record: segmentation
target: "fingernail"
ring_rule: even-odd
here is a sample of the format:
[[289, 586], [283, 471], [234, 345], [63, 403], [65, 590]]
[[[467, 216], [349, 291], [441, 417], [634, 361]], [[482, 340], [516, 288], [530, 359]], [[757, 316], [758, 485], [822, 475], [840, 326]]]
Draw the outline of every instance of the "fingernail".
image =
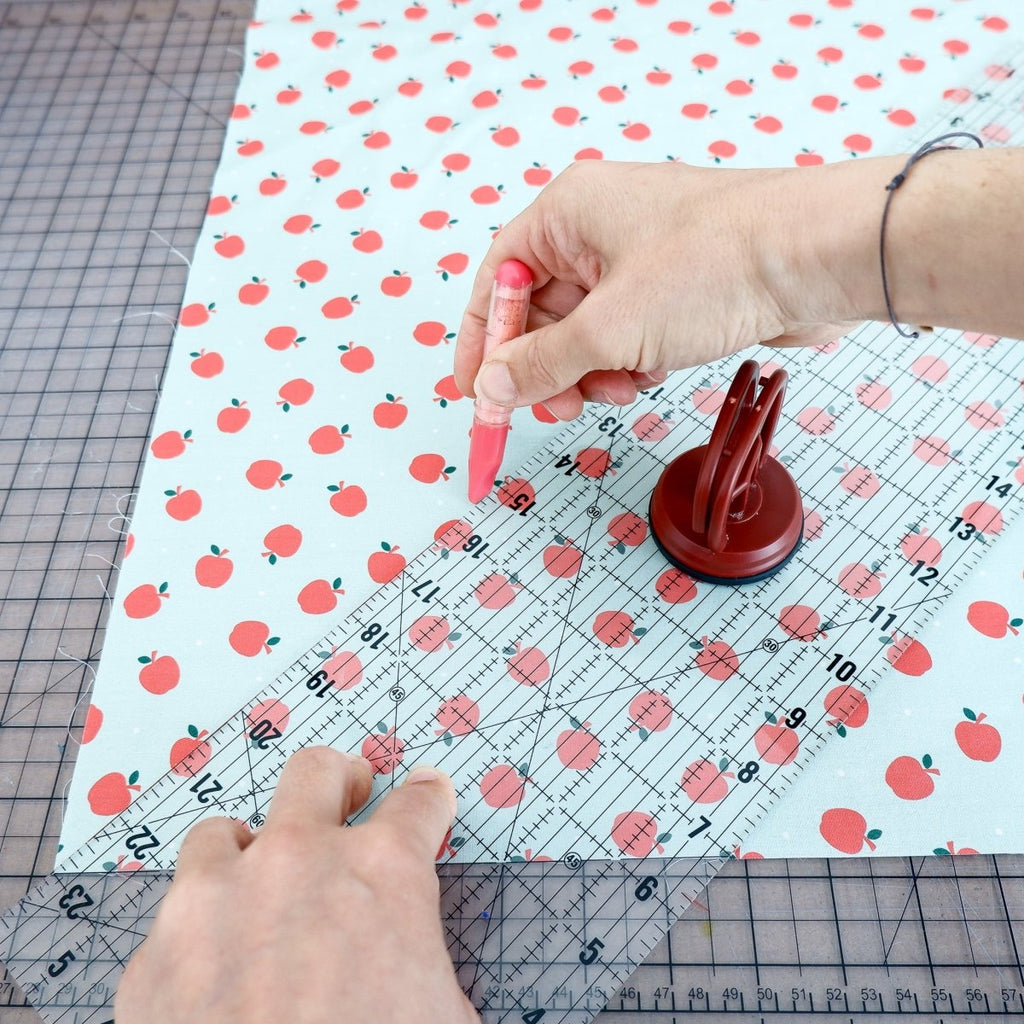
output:
[[403, 781], [403, 785], [409, 785], [427, 782], [435, 782], [443, 780], [448, 782], [447, 790], [450, 800], [451, 815], [455, 814], [457, 807], [454, 789], [449, 776], [441, 770], [429, 765], [418, 765], [410, 770]]
[[506, 364], [502, 362], [490, 362], [483, 365], [476, 379], [474, 387], [478, 395], [498, 404], [511, 406], [515, 403], [517, 396], [517, 391], [512, 381]]
[[668, 373], [663, 371], [653, 371], [648, 375], [653, 383], [662, 383], [668, 378]]
[[358, 765], [371, 774], [373, 773], [373, 768], [371, 763], [367, 758], [348, 752], [343, 752], [343, 756], [352, 763]]
[[593, 393], [591, 401], [601, 404], [615, 404], [609, 393], [606, 390], [600, 389]]

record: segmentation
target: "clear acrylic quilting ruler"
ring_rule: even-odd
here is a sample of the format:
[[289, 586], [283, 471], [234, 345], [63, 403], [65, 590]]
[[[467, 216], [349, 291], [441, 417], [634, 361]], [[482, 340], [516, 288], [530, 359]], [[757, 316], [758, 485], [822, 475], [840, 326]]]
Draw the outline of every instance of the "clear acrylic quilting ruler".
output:
[[[448, 937], [464, 984], [488, 1021], [586, 1021], [603, 1007], [629, 969], [646, 955], [830, 733], [837, 713], [895, 667], [910, 674], [920, 653], [911, 638], [1019, 510], [1021, 346], [943, 332], [911, 345], [870, 324], [834, 351], [786, 355], [793, 380], [777, 441], [805, 497], [808, 540], [791, 565], [772, 579], [740, 590], [694, 585], [669, 568], [645, 532], [646, 501], [657, 475], [673, 456], [706, 440], [715, 399], [706, 368], [679, 375], [626, 410], [597, 410], [552, 441], [466, 522], [454, 527], [211, 736], [194, 772], [163, 777], [69, 860], [73, 872], [51, 877], [2, 920], [0, 956], [48, 1020], [107, 1021], [116, 978], [160, 901], [181, 835], [205, 814], [232, 814], [259, 827], [279, 768], [294, 748], [319, 741], [355, 750], [365, 743], [401, 778], [403, 759], [434, 761], [460, 781], [461, 817], [439, 855], [491, 863], [443, 866]], [[436, 732], [436, 713], [456, 687], [481, 717], [447, 745]], [[466, 779], [462, 770], [470, 749], [485, 751], [485, 775]], [[1019, 120], [1020, 89], [1010, 80], [999, 96]], [[924, 531], [943, 545], [939, 561], [913, 543]], [[601, 721], [601, 749], [595, 751], [584, 722]], [[714, 369], [719, 379], [736, 367], [735, 359]], [[655, 693], [674, 707], [667, 727], [662, 703]], [[461, 704], [453, 722], [475, 717]], [[650, 746], [636, 735], [649, 725]]]

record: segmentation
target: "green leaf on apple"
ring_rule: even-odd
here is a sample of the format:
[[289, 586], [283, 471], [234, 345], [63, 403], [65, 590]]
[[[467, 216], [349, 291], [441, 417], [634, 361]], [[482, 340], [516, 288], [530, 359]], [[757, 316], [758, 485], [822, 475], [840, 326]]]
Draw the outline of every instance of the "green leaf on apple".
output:
[[933, 851], [934, 854], [938, 856], [951, 856], [950, 851], [945, 848], [935, 848]]
[[193, 738], [198, 738], [199, 734], [198, 728], [194, 725], [189, 725], [187, 729], [188, 735]]
[[137, 783], [140, 776], [139, 770], [134, 770], [130, 775], [128, 779], [128, 784], [133, 785]]
[[971, 709], [964, 707], [963, 712], [966, 718], [971, 721], [976, 721], [977, 716]]
[[933, 760], [930, 754], [926, 754], [922, 759], [922, 764], [925, 769], [931, 768], [932, 766]]
[[882, 835], [882, 830], [878, 829], [872, 829], [866, 834], [866, 838], [872, 841], [878, 840]]

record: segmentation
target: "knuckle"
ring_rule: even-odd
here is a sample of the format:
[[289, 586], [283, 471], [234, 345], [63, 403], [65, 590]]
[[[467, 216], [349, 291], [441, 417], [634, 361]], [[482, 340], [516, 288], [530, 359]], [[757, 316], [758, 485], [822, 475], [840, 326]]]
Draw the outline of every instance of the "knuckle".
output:
[[290, 761], [306, 771], [316, 774], [327, 771], [335, 770], [344, 760], [342, 754], [330, 747], [322, 745], [303, 747], [291, 756]]

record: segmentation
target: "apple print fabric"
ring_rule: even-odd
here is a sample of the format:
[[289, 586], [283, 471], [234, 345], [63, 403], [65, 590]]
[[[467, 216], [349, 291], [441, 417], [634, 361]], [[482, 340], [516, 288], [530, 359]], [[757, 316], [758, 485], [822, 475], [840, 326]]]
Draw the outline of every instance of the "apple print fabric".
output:
[[[804, 8], [739, 0], [681, 6], [640, 0], [607, 7], [522, 0], [518, 4], [321, 2], [300, 4], [261, 2], [247, 37], [246, 62], [180, 317], [64, 823], [63, 848], [73, 850], [166, 771], [192, 775], [207, 755], [203, 738], [439, 535], [473, 517], [465, 497], [470, 408], [451, 377], [452, 344], [475, 267], [496, 232], [574, 159], [678, 160], [724, 166], [800, 165], [907, 149], [927, 126], [1010, 80], [1006, 46], [1014, 30], [1012, 3], [885, 4], [837, 0]], [[1024, 768], [1020, 618], [1024, 613], [1022, 531], [1018, 523], [920, 638], [893, 638], [894, 673], [869, 701], [838, 693], [830, 710], [838, 734], [738, 856], [1019, 850], [1024, 833], [1009, 780]], [[543, 409], [517, 413], [504, 467], [510, 472], [553, 435]], [[601, 738], [595, 722], [568, 719], [556, 742], [562, 762], [584, 770]], [[455, 695], [437, 709], [435, 733], [446, 744], [472, 733], [477, 707]], [[640, 837], [618, 847], [628, 856], [658, 848], [657, 823], [644, 811], [624, 810], [612, 833]], [[513, 677], [540, 681], [551, 669], [542, 652], [512, 639], [504, 654]], [[503, 807], [521, 787], [520, 766], [507, 765], [479, 780], [488, 806]], [[669, 711], [651, 692], [630, 713], [638, 742], [664, 728]], [[866, 411], [885, 407], [902, 382], [864, 376], [855, 398]], [[692, 399], [709, 424], [721, 402], [722, 376], [709, 366]], [[384, 720], [362, 750], [382, 770], [395, 767], [395, 741]], [[990, 143], [1021, 141], [1018, 106], [983, 125]], [[922, 344], [910, 373], [940, 388], [949, 369]], [[936, 540], [908, 521], [904, 549], [931, 566]], [[1000, 430], [1003, 415], [981, 397], [964, 414], [979, 430]], [[878, 570], [858, 563], [838, 582], [851, 593], [870, 594]], [[789, 409], [809, 435], [833, 429], [828, 408]], [[914, 455], [927, 464], [957, 457], [940, 438], [924, 437]], [[571, 539], [550, 553], [555, 574], [575, 572]], [[515, 581], [494, 579], [477, 599], [502, 604]], [[806, 612], [777, 609], [783, 628], [806, 629]], [[432, 622], [422, 622], [420, 645], [449, 642]], [[854, 490], [873, 486], [850, 466], [842, 479]], [[279, 707], [250, 710], [251, 723], [273, 722]], [[613, 541], [627, 547], [635, 524], [623, 520]], [[693, 779], [720, 768], [692, 765]], [[978, 346], [1013, 343], [980, 336]]]

